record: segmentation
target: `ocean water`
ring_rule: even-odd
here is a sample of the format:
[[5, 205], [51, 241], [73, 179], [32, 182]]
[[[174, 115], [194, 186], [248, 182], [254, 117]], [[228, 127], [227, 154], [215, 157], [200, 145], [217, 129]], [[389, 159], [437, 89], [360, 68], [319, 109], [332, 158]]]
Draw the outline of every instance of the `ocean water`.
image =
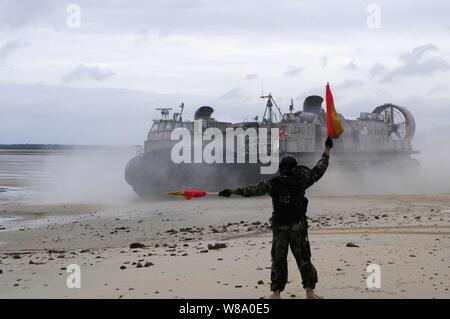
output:
[[28, 203], [59, 203], [107, 202], [125, 200], [133, 196], [133, 192], [124, 179], [124, 170], [126, 163], [137, 153], [134, 147], [113, 147], [106, 149], [92, 149], [86, 150], [82, 149], [64, 150], [0, 150], [0, 205]]

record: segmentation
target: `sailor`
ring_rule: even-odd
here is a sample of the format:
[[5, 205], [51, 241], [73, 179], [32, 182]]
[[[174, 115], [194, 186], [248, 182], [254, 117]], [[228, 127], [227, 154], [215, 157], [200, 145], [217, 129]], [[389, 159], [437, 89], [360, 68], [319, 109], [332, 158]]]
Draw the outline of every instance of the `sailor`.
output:
[[226, 189], [220, 192], [219, 196], [229, 197], [232, 193], [246, 197], [268, 194], [272, 197], [273, 211], [271, 222], [273, 235], [271, 254], [272, 261], [271, 274], [271, 299], [280, 299], [280, 293], [284, 290], [288, 276], [287, 258], [289, 246], [295, 258], [302, 277], [302, 284], [306, 292], [306, 299], [322, 299], [314, 291], [318, 279], [316, 270], [311, 261], [311, 254], [307, 228], [308, 228], [306, 214], [308, 201], [305, 195], [305, 190], [315, 183], [324, 175], [329, 163], [330, 150], [333, 146], [333, 141], [329, 136], [325, 142], [325, 149], [321, 158], [313, 169], [303, 166], [298, 166], [295, 157], [288, 155], [283, 156], [279, 165], [279, 172], [275, 177], [251, 186], [233, 189]]

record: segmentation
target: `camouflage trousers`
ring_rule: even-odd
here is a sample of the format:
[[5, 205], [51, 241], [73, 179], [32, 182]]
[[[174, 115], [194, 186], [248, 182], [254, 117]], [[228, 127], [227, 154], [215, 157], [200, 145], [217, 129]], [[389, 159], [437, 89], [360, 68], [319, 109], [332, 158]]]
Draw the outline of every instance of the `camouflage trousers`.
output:
[[311, 253], [307, 230], [297, 227], [295, 224], [290, 226], [279, 226], [273, 228], [273, 237], [271, 255], [272, 259], [271, 276], [271, 291], [283, 291], [287, 282], [288, 276], [287, 256], [289, 247], [290, 247], [300, 271], [302, 279], [302, 284], [304, 288], [310, 288], [314, 289], [316, 284], [318, 281], [317, 272], [311, 261]]

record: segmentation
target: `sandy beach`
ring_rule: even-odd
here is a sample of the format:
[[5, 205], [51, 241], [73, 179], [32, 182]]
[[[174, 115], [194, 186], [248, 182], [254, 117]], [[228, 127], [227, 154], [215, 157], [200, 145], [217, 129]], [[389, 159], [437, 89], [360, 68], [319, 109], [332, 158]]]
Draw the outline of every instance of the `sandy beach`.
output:
[[[270, 197], [221, 199], [216, 197], [189, 201], [181, 199], [109, 205], [56, 204], [40, 205], [20, 204], [2, 205], [0, 212], [0, 298], [266, 298], [269, 294], [271, 233], [268, 222], [271, 212]], [[309, 220], [313, 261], [319, 273], [317, 292], [327, 298], [449, 298], [450, 254], [450, 194], [434, 195], [366, 196], [338, 196], [310, 197]], [[289, 254], [289, 282], [283, 294], [283, 298], [304, 298], [304, 292], [293, 256]], [[381, 287], [368, 289], [366, 282], [368, 264], [379, 264], [381, 272]], [[71, 264], [79, 265], [81, 272], [81, 288], [67, 288], [66, 281], [69, 275], [66, 268]], [[140, 248], [129, 248], [132, 243], [138, 243]]]

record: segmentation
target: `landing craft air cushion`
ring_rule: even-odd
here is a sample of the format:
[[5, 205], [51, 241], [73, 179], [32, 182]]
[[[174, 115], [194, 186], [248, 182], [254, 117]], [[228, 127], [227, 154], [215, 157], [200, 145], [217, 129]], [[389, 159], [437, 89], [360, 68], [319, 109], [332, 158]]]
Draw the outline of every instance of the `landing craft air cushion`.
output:
[[[209, 106], [199, 107], [194, 115], [194, 121], [184, 120], [182, 116], [184, 104], [180, 105], [181, 111], [170, 115], [171, 108], [161, 108], [161, 118], [153, 121], [142, 152], [129, 161], [125, 169], [125, 179], [140, 197], [145, 198], [156, 196], [175, 189], [206, 189], [216, 191], [232, 185], [242, 185], [253, 184], [270, 177], [261, 173], [261, 166], [268, 166], [258, 159], [256, 163], [249, 162], [255, 148], [251, 145], [258, 142], [245, 134], [247, 129], [278, 128], [280, 133], [276, 139], [279, 156], [290, 154], [296, 157], [300, 164], [310, 166], [316, 162], [323, 150], [323, 142], [327, 138], [326, 123], [326, 114], [322, 106], [323, 98], [315, 95], [305, 98], [302, 111], [294, 111], [293, 102], [289, 107], [289, 112], [282, 114], [271, 94], [261, 97], [267, 99], [266, 108], [261, 121], [256, 117], [252, 120], [238, 123], [222, 122], [210, 117], [215, 110]], [[419, 164], [411, 155], [419, 152], [413, 150], [411, 142], [415, 132], [415, 121], [411, 112], [404, 107], [388, 103], [377, 107], [371, 112], [362, 112], [358, 118], [353, 120], [346, 119], [339, 113], [344, 132], [341, 137], [335, 141], [333, 152], [333, 165], [348, 169], [366, 169], [374, 166], [393, 167], [406, 167]], [[211, 128], [218, 128], [225, 139], [227, 129], [232, 128], [244, 135], [241, 139], [237, 138], [233, 149], [222, 149], [223, 163], [174, 163], [171, 156], [172, 148], [180, 141], [171, 139], [172, 133], [176, 128], [185, 128], [194, 135], [194, 122], [201, 121], [201, 131]], [[239, 141], [244, 143], [245, 163], [236, 163]], [[274, 150], [270, 133], [267, 137], [267, 154]], [[203, 147], [208, 144], [210, 140], [203, 140]], [[235, 159], [231, 164], [226, 157]]]

